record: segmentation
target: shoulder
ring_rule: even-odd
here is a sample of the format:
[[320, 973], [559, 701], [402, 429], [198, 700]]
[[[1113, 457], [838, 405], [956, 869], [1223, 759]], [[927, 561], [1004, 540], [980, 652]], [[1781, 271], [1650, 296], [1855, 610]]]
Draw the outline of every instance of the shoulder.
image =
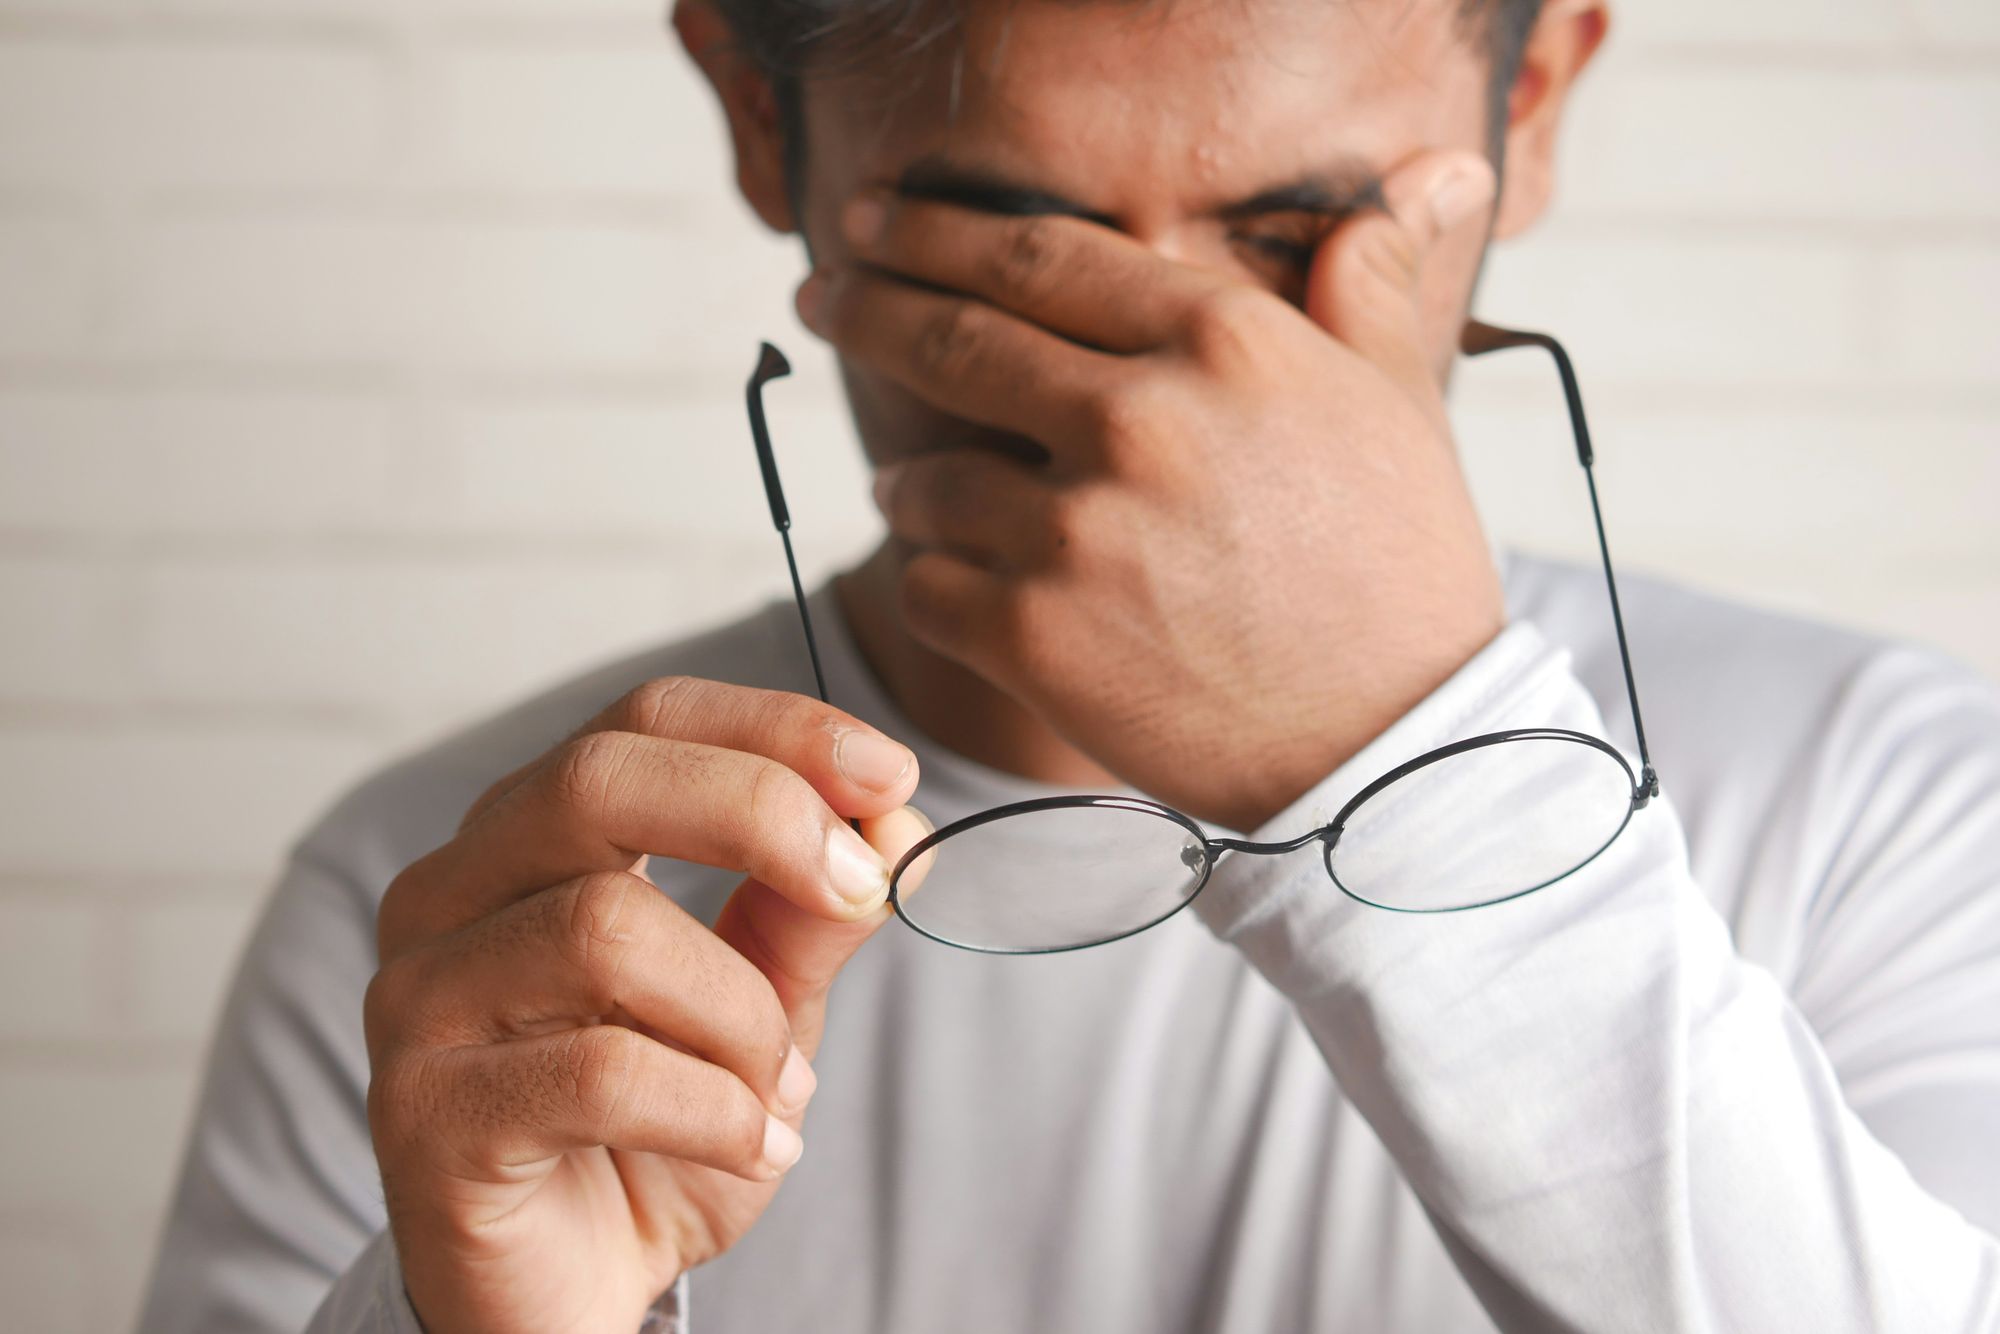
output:
[[[1662, 758], [1678, 754], [1694, 765], [1730, 738], [1767, 753], [1780, 738], [1800, 740], [1867, 716], [1910, 727], [1938, 711], [1991, 713], [2000, 697], [1992, 683], [1973, 669], [1931, 648], [1755, 606], [1645, 575], [1621, 574], [1618, 582], [1634, 672], [1652, 746]], [[1510, 555], [1506, 563], [1510, 610], [1572, 653], [1578, 674], [1597, 696], [1613, 729], [1630, 730], [1606, 586], [1599, 568]]]
[[783, 636], [798, 633], [788, 603], [769, 603], [727, 624], [602, 665], [464, 727], [374, 772], [342, 796], [296, 844], [295, 859], [340, 879], [372, 905], [402, 867], [449, 839], [467, 808], [495, 780], [553, 747], [619, 696], [647, 680], [674, 675], [701, 676], [774, 689], [811, 689], [799, 666], [800, 654]]
[[[1730, 680], [1761, 697], [1779, 693], [1770, 687], [1783, 682], [1783, 696], [1806, 712], [1825, 705], [1849, 675], [1883, 652], [1909, 648], [1837, 625], [1763, 608], [1645, 574], [1622, 572], [1617, 580], [1635, 674], [1645, 702], [1659, 694], [1663, 704], [1690, 692], [1712, 708], [1718, 701], [1714, 687]], [[1582, 672], [1594, 678], [1607, 666], [1615, 683], [1618, 667], [1609, 600], [1601, 568], [1512, 554], [1505, 563], [1510, 609], [1515, 616], [1534, 620], [1550, 638], [1572, 650]]]

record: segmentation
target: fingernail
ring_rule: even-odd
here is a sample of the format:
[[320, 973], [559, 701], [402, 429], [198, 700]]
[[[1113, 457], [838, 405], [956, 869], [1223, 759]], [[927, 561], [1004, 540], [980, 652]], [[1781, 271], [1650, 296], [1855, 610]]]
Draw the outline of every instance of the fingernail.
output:
[[850, 904], [859, 907], [874, 905], [886, 897], [888, 868], [878, 855], [850, 829], [843, 825], [833, 827], [829, 835], [828, 858], [829, 881], [837, 895]]
[[777, 1093], [780, 1103], [785, 1110], [795, 1111], [805, 1106], [816, 1089], [817, 1084], [816, 1075], [802, 1053], [794, 1046], [789, 1051], [777, 1082]]
[[791, 1168], [799, 1159], [803, 1151], [803, 1142], [799, 1133], [774, 1116], [767, 1116], [762, 1152], [763, 1162], [774, 1174], [782, 1174]]
[[1433, 183], [1429, 196], [1429, 204], [1435, 224], [1440, 232], [1449, 231], [1468, 219], [1484, 207], [1493, 197], [1495, 180], [1492, 170], [1482, 159], [1467, 159]]
[[905, 776], [912, 761], [911, 753], [898, 743], [874, 733], [850, 730], [843, 733], [836, 743], [835, 754], [837, 765], [846, 776], [861, 786], [877, 791], [885, 791], [897, 785]]
[[818, 321], [825, 295], [826, 281], [822, 273], [816, 270], [800, 285], [795, 295], [795, 307], [801, 322], [811, 329], [818, 331], [820, 327]]
[[842, 223], [844, 233], [850, 242], [858, 246], [869, 246], [881, 235], [886, 219], [886, 209], [881, 201], [865, 193], [849, 201], [843, 211]]

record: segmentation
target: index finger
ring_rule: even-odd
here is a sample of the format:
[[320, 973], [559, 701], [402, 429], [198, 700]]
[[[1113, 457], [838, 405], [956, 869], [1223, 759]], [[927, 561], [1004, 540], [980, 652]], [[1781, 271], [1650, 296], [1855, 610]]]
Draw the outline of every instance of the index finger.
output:
[[848, 202], [842, 227], [857, 259], [920, 282], [975, 296], [1075, 342], [1106, 353], [1135, 354], [1169, 346], [1179, 338], [1192, 310], [1219, 286], [1219, 277], [1163, 257], [1125, 234], [1083, 218], [1054, 214], [1010, 216], [869, 188]]
[[378, 916], [378, 944], [385, 959], [413, 945], [470, 924], [546, 887], [598, 873], [628, 870], [639, 856], [660, 856], [750, 874], [821, 918], [848, 922], [873, 913], [887, 896], [887, 863], [796, 772], [764, 756], [671, 739], [617, 732], [595, 732], [564, 745], [452, 840], [404, 869], [386, 890]]
[[[849, 818], [869, 818], [899, 808], [916, 787], [916, 758], [908, 748], [852, 715], [805, 695], [687, 676], [652, 678], [623, 695], [569, 735], [568, 742], [596, 732], [633, 733], [752, 753], [779, 761], [808, 780], [835, 811]], [[546, 754], [504, 775], [477, 798], [460, 823], [464, 830], [544, 763]]]
[[[866, 723], [810, 697], [689, 677], [660, 678], [633, 689], [564, 742], [496, 782], [474, 803], [453, 839], [399, 874], [381, 904], [377, 940], [399, 948], [466, 924], [524, 895], [590, 871], [629, 869], [637, 858], [650, 853], [748, 871], [753, 860], [771, 859], [773, 878], [802, 900], [841, 917], [845, 907], [824, 889], [825, 861], [812, 857], [813, 829], [827, 825], [828, 854], [849, 821], [899, 809], [918, 783], [915, 755]], [[758, 835], [729, 812], [785, 793], [786, 827]], [[581, 755], [620, 771], [580, 803], [574, 776]], [[601, 763], [603, 755], [623, 757], [615, 766]]]

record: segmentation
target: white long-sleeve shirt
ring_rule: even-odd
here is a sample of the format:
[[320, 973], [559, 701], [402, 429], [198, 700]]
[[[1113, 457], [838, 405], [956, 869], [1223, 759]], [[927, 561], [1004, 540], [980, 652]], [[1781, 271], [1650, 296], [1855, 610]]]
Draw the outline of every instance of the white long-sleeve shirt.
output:
[[[1122, 943], [1061, 956], [993, 958], [947, 949], [892, 921], [849, 964], [834, 989], [804, 1158], [746, 1239], [679, 1285], [694, 1331], [1396, 1331], [1713, 1330], [1943, 1334], [2000, 1327], [2000, 692], [1941, 658], [1628, 578], [1621, 584], [1648, 733], [1664, 789], [1606, 853], [1570, 879], [1510, 904], [1442, 917], [1384, 913], [1340, 895], [1311, 846], [1289, 857], [1227, 857], [1189, 911]], [[250, 946], [226, 1008], [144, 1318], [143, 1331], [411, 1331], [365, 1122], [361, 994], [373, 970], [373, 911], [391, 876], [450, 835], [475, 794], [641, 680], [672, 672], [811, 691], [794, 610], [780, 601], [736, 624], [593, 673], [377, 775], [300, 842]], [[1354, 791], [1401, 760], [1454, 739], [1513, 726], [1568, 726], [1634, 748], [1600, 572], [1508, 559], [1509, 628], [1442, 688], [1254, 836], [1272, 841], [1321, 825]], [[1052, 789], [970, 763], [917, 734], [870, 677], [824, 589], [814, 603], [832, 701], [913, 746], [923, 766], [917, 805], [938, 822]], [[662, 891], [711, 920], [736, 877], [655, 858]], [[1453, 793], [1419, 785], [1392, 799], [1413, 846], [1454, 813]], [[1562, 800], [1562, 773], [1508, 800]]]

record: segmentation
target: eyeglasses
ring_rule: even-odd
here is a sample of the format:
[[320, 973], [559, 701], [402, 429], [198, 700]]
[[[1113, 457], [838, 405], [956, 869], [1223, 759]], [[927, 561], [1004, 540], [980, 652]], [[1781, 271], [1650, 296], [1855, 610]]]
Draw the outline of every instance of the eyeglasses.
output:
[[[904, 854], [891, 873], [890, 903], [906, 924], [940, 943], [986, 953], [1040, 955], [1109, 943], [1155, 926], [1188, 906], [1226, 854], [1283, 855], [1317, 842], [1332, 885], [1364, 905], [1410, 914], [1448, 913], [1505, 903], [1557, 883], [1597, 858], [1660, 790], [1647, 746], [1592, 465], [1594, 457], [1577, 381], [1566, 351], [1548, 335], [1506, 330], [1475, 322], [1467, 324], [1460, 347], [1470, 357], [1512, 347], [1537, 346], [1551, 353], [1560, 374], [1580, 464], [1584, 471], [1640, 760], [1637, 775], [1619, 750], [1601, 738], [1564, 728], [1521, 728], [1473, 736], [1421, 754], [1366, 784], [1326, 825], [1278, 843], [1211, 837], [1194, 818], [1158, 802], [1132, 795], [1065, 795], [1022, 801], [983, 810], [936, 830]], [[751, 430], [775, 527], [780, 535], [819, 697], [830, 701], [790, 535], [790, 523], [764, 413], [762, 387], [792, 369], [780, 350], [765, 342], [746, 391]], [[1422, 787], [1421, 800], [1380, 800], [1392, 787], [1401, 798]], [[910, 871], [928, 857], [922, 876]]]

